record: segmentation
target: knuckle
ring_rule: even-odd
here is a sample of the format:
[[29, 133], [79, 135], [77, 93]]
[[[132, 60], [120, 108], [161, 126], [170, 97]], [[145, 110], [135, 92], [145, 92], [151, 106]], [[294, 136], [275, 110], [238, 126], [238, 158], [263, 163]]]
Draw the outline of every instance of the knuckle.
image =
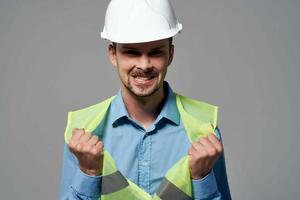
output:
[[196, 148], [196, 143], [192, 143], [192, 148]]
[[198, 149], [200, 145], [198, 144], [200, 143], [196, 142], [192, 144], [192, 146], [194, 149]]
[[75, 148], [77, 150], [75, 151], [81, 152], [83, 147], [82, 146], [80, 143], [78, 144], [77, 144]]
[[74, 149], [76, 148], [77, 143], [78, 142], [74, 140], [70, 140], [69, 145], [68, 144], [69, 148]]
[[95, 141], [98, 141], [99, 139], [97, 135], [93, 135], [91, 139]]
[[85, 143], [88, 141], [89, 137], [87, 133], [83, 133], [81, 137], [80, 139], [79, 137], [80, 142]]
[[102, 153], [102, 149], [99, 147], [94, 146], [91, 150], [91, 154], [95, 156], [101, 154]]
[[90, 138], [90, 135], [88, 133], [84, 133], [82, 137], [81, 136], [81, 140], [86, 141]]
[[189, 154], [191, 157], [196, 159], [197, 155], [194, 151], [189, 151]]
[[215, 156], [217, 154], [217, 150], [214, 148], [210, 148], [206, 151], [208, 151], [208, 155], [211, 156]]
[[90, 154], [91, 152], [91, 155], [95, 156], [99, 154], [101, 152], [96, 148], [92, 148]]
[[210, 151], [206, 146], [201, 152], [203, 156], [208, 157], [206, 156], [210, 156]]
[[91, 145], [85, 145], [82, 150], [84, 151], [82, 152], [89, 153], [91, 151], [92, 147]]

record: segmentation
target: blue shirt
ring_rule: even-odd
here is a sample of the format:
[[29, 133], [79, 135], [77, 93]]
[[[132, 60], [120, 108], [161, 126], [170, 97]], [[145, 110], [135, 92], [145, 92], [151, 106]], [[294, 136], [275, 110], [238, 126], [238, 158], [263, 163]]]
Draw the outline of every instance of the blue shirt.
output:
[[[167, 92], [167, 96], [160, 113], [151, 126], [146, 130], [136, 121], [131, 118], [123, 101], [121, 91], [119, 91], [116, 97], [113, 101], [105, 118], [92, 133], [101, 137], [104, 144], [104, 148], [111, 154], [116, 163], [120, 172], [129, 179], [151, 195], [154, 194], [167, 171], [181, 158], [186, 155], [191, 144], [184, 129], [176, 103], [175, 95], [169, 85], [165, 82], [165, 87]], [[101, 176], [90, 176], [85, 174], [79, 169], [77, 159], [69, 150], [67, 144], [64, 145], [64, 155], [62, 171], [60, 199], [83, 199], [85, 200], [98, 199], [101, 192]], [[216, 163], [212, 171], [205, 177], [199, 180], [192, 180], [193, 191], [195, 199], [231, 199], [226, 173], [224, 155], [224, 153]], [[221, 140], [221, 133], [217, 127], [216, 134]]]

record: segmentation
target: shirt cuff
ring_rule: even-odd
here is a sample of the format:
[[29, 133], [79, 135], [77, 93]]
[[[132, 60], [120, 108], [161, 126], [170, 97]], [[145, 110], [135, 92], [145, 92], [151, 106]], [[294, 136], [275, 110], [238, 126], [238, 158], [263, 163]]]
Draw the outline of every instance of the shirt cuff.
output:
[[204, 177], [205, 178], [195, 180], [195, 179], [192, 180], [192, 184], [193, 188], [194, 196], [195, 199], [200, 199], [207, 198], [211, 196], [217, 192], [217, 186], [215, 178], [214, 173], [212, 170], [209, 174]]
[[78, 168], [76, 172], [74, 177], [72, 186], [71, 186], [75, 191], [77, 194], [89, 197], [100, 197], [101, 190], [102, 176], [92, 176], [88, 175], [83, 172]]

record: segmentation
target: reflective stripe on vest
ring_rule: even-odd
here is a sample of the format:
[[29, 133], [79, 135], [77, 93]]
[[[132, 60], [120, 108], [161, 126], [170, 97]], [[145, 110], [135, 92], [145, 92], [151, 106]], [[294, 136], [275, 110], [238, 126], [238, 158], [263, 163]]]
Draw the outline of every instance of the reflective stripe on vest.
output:
[[[188, 200], [193, 199], [192, 186], [188, 163], [188, 156], [186, 156], [181, 159], [174, 165], [168, 171], [160, 185], [156, 193], [153, 197], [140, 188], [134, 183], [124, 177], [117, 169], [117, 167], [111, 155], [106, 151], [104, 151], [104, 157], [102, 175], [103, 175], [101, 200], [152, 200], [150, 199], [159, 200], [161, 199], [166, 200]], [[207, 135], [209, 133], [213, 133], [216, 126], [218, 108], [215, 106], [179, 95], [175, 93], [176, 97], [176, 103], [184, 128], [191, 143], [203, 136]], [[67, 144], [72, 136], [72, 130], [75, 128], [83, 128], [88, 132], [93, 132], [103, 119], [112, 101], [115, 97], [114, 96], [102, 102], [80, 110], [68, 113], [68, 121], [65, 133], [65, 140]]]
[[121, 173], [120, 171], [117, 171], [109, 175], [107, 175], [102, 177], [102, 182], [101, 193], [104, 195], [115, 192], [122, 189], [123, 189], [130, 185], [129, 184], [126, 179]]
[[168, 179], [164, 178], [159, 187], [156, 193], [161, 199], [180, 200], [193, 200], [193, 198], [192, 198], [186, 194], [181, 190], [177, 187], [171, 182]]

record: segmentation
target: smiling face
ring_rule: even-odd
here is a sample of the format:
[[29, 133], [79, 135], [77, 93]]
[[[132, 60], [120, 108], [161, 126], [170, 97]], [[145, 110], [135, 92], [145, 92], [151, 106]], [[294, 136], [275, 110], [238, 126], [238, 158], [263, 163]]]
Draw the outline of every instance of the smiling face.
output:
[[163, 88], [162, 86], [166, 75], [168, 66], [171, 64], [173, 58], [174, 46], [171, 44], [169, 39], [160, 40], [151, 42], [130, 44], [115, 44], [109, 46], [109, 55], [111, 63], [117, 68], [120, 79], [122, 83], [122, 92], [129, 92], [134, 95], [140, 97], [146, 97], [152, 95]]

